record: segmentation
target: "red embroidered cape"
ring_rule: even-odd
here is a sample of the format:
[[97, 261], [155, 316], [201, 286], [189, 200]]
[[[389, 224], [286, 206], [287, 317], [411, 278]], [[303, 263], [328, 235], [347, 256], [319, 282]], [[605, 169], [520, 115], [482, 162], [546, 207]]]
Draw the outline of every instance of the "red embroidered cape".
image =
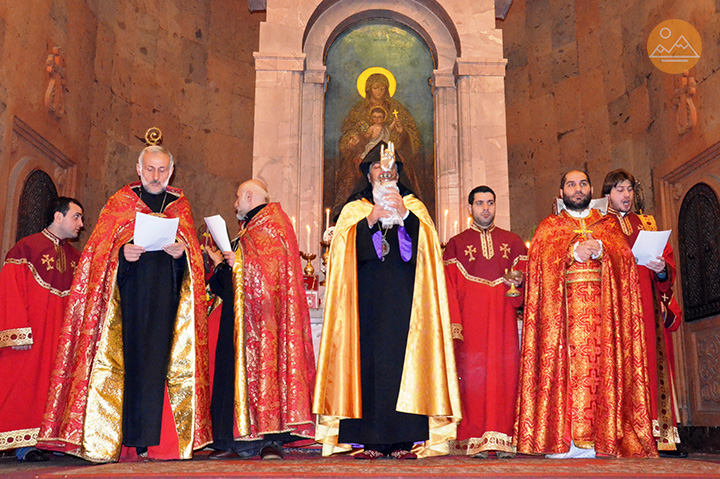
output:
[[[297, 241], [291, 222], [278, 203], [270, 203], [251, 219], [241, 232], [233, 273], [236, 344], [244, 345], [244, 359], [241, 354], [235, 355], [245, 360], [245, 367], [236, 362], [236, 392], [235, 396], [237, 437], [256, 438], [265, 434], [287, 432], [307, 438], [314, 438], [314, 416], [311, 411], [315, 372], [315, 363], [309, 314]], [[237, 336], [241, 330], [245, 336]]]
[[[681, 312], [667, 313], [672, 310], [670, 304], [673, 299], [672, 287], [675, 277], [676, 269], [672, 247], [667, 243], [663, 254], [666, 264], [667, 277], [666, 281], [659, 281], [656, 274], [645, 266], [638, 266], [648, 360], [648, 367], [653, 433], [657, 440], [659, 450], [675, 450], [679, 439], [676, 425], [680, 419], [675, 415], [676, 407], [673, 399], [674, 375], [674, 358], [671, 332], [678, 329], [682, 320]], [[615, 219], [624, 234], [629, 246], [633, 246], [641, 230], [657, 231], [655, 219], [649, 215], [638, 215], [634, 213], [628, 213], [624, 217], [611, 208], [608, 214]], [[673, 316], [670, 322], [665, 321], [669, 315]]]
[[[568, 452], [570, 421], [568, 411], [573, 407], [568, 402], [572, 389], [581, 386], [569, 383], [569, 357], [573, 350], [576, 361], [589, 361], [584, 354], [592, 357], [599, 377], [587, 379], [598, 383], [593, 392], [593, 410], [572, 412], [574, 417], [582, 417], [591, 432], [593, 446], [597, 454], [625, 457], [648, 457], [658, 455], [651, 430], [646, 351], [637, 272], [631, 251], [613, 219], [593, 210], [583, 223], [565, 213], [548, 217], [541, 222], [532, 241], [529, 253], [521, 353], [521, 365], [514, 438], [518, 453], [543, 454]], [[583, 344], [567, 344], [566, 271], [574, 265], [573, 248], [585, 228], [591, 230], [593, 237], [603, 242], [603, 254], [595, 263], [600, 263], [599, 297], [588, 298], [588, 305], [598, 311], [602, 319]]]
[[[119, 320], [119, 296], [116, 285], [119, 251], [133, 236], [136, 212], [151, 214], [150, 208], [130, 189], [141, 184], [137, 182], [123, 188], [111, 197], [101, 213], [96, 226], [83, 251], [70, 295], [70, 302], [64, 318], [59, 347], [51, 379], [50, 392], [38, 440], [43, 448], [64, 451], [99, 463], [118, 459], [122, 440], [122, 401], [116, 400], [123, 384], [121, 330], [117, 324]], [[180, 220], [176, 239], [185, 245], [188, 267], [178, 312], [188, 323], [183, 332], [175, 331], [178, 338], [185, 339], [187, 357], [174, 359], [173, 352], [168, 369], [168, 388], [178, 390], [171, 398], [178, 436], [171, 439], [179, 442], [175, 457], [190, 458], [193, 450], [203, 447], [211, 441], [209, 405], [206, 306], [203, 264], [189, 203], [179, 188], [168, 187], [167, 192], [176, 198], [164, 209], [163, 216]], [[192, 372], [188, 377], [182, 377], [183, 370]], [[172, 417], [164, 413], [163, 424]], [[171, 382], [179, 386], [171, 388]], [[163, 438], [167, 437], [163, 427]]]
[[[4, 265], [0, 273], [0, 376], [2, 384], [0, 388], [0, 450], [31, 446], [36, 443], [50, 382], [50, 376], [58, 343], [63, 315], [74, 273], [81, 253], [66, 241], [61, 241], [46, 229], [39, 233], [21, 239], [7, 254]], [[32, 345], [29, 350], [13, 350], [12, 346]]]
[[457, 439], [451, 447], [451, 454], [473, 455], [488, 450], [515, 452], [512, 439], [519, 364], [518, 328], [516, 309], [522, 304], [522, 296], [511, 298], [505, 295], [509, 288], [502, 281], [503, 274], [510, 269], [525, 271], [527, 248], [517, 234], [492, 226], [487, 232], [473, 227], [450, 239], [444, 252], [445, 271], [462, 405], [463, 419], [458, 428]]

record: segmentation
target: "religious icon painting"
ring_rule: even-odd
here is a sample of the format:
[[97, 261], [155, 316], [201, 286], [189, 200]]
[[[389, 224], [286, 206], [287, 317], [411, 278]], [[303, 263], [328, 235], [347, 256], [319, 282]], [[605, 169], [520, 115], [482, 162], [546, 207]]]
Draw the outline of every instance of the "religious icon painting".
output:
[[403, 163], [401, 182], [423, 200], [430, 212], [435, 211], [435, 190], [433, 101], [430, 83], [435, 62], [431, 52], [423, 38], [410, 28], [398, 23], [378, 19], [364, 21], [349, 28], [336, 38], [327, 52], [326, 63], [329, 80], [325, 98], [324, 193], [323, 203], [332, 207], [333, 217], [337, 216], [348, 197], [366, 184], [357, 166], [368, 152], [381, 141], [394, 143], [397, 152]]

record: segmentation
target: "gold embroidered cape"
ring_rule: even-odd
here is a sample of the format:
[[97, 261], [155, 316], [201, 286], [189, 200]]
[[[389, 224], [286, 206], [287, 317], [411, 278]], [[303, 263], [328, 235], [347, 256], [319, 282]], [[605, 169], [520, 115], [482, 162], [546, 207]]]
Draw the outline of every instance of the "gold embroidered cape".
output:
[[[594, 447], [597, 454], [625, 457], [649, 457], [657, 455], [651, 430], [646, 349], [637, 269], [629, 247], [613, 219], [594, 210], [582, 221], [571, 217], [566, 212], [548, 217], [540, 223], [531, 243], [525, 287], [525, 305], [521, 352], [520, 378], [516, 411], [514, 442], [519, 453], [544, 454], [567, 452], [572, 437], [570, 431], [573, 416], [587, 426], [593, 438], [584, 447]], [[596, 273], [600, 277], [587, 282], [598, 286], [577, 286], [586, 296], [586, 310], [572, 312], [577, 316], [598, 314], [600, 319], [581, 341], [574, 342], [569, 338], [568, 311], [570, 280], [567, 274], [569, 270], [590, 276]], [[573, 246], [588, 230], [603, 243], [603, 252], [598, 260], [577, 264], [573, 258]], [[581, 365], [590, 364], [599, 377], [571, 378], [571, 360]], [[577, 390], [589, 391], [591, 408], [581, 411], [569, 400]], [[599, 271], [587, 269], [590, 263], [599, 265]]]
[[[83, 251], [73, 283], [60, 337], [60, 343], [51, 380], [49, 396], [38, 440], [40, 447], [72, 454], [94, 462], [105, 462], [119, 459], [122, 443], [123, 365], [122, 328], [119, 290], [116, 283], [120, 248], [133, 238], [136, 212], [151, 214], [150, 210], [130, 188], [141, 184], [137, 182], [123, 188], [111, 197], [101, 213], [96, 226]], [[181, 295], [167, 375], [167, 388], [178, 437], [179, 459], [191, 458], [193, 449], [200, 449], [211, 442], [207, 345], [207, 327], [203, 263], [189, 203], [179, 188], [167, 187], [167, 192], [174, 198], [161, 216], [179, 219], [177, 240], [185, 245], [188, 264], [180, 291]]]
[[[396, 411], [430, 416], [430, 438], [417, 452], [419, 457], [448, 454], [448, 441], [455, 438], [457, 425], [461, 418], [460, 398], [453, 350], [452, 337], [441, 249], [432, 221], [424, 205], [411, 194], [403, 198], [406, 207], [419, 218], [420, 224], [417, 249], [417, 262], [409, 333]], [[373, 205], [366, 200], [356, 200], [345, 206], [337, 223], [329, 254], [326, 299], [323, 328], [313, 406], [313, 412], [319, 415], [316, 436], [317, 441], [323, 443], [323, 455], [349, 451], [351, 445], [338, 443], [339, 421], [345, 418], [358, 418], [362, 417], [358, 304], [357, 300], [356, 224], [371, 212]]]

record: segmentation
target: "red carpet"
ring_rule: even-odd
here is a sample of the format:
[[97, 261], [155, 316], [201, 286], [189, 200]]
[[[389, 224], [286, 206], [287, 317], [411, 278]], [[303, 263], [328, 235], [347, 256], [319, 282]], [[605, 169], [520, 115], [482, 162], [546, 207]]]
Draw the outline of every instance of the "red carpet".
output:
[[624, 478], [628, 477], [651, 478], [720, 478], [720, 457], [707, 455], [692, 455], [687, 459], [627, 459], [553, 460], [527, 457], [504, 461], [493, 459], [484, 460], [462, 457], [448, 457], [409, 461], [386, 459], [363, 461], [347, 457], [322, 458], [317, 455], [291, 453], [283, 461], [240, 460], [209, 461], [203, 453], [191, 461], [128, 463], [93, 465], [75, 458], [57, 457], [46, 463], [29, 464], [7, 461], [0, 462], [0, 475], [21, 479], [30, 478], [52, 479], [65, 478], [124, 478], [128, 477], [165, 478], [241, 478], [256, 477], [279, 478], [342, 477], [372, 478], [379, 477], [432, 477], [455, 478], [477, 477], [518, 478], [532, 477], [547, 478]]

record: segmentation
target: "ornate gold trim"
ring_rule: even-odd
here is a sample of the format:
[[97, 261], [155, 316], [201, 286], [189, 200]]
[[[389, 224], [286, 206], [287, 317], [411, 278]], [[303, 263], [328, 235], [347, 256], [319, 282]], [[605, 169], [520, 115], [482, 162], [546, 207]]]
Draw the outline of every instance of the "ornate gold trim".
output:
[[472, 456], [484, 451], [499, 451], [512, 453], [516, 453], [516, 447], [512, 445], [512, 437], [503, 433], [494, 431], [487, 431], [479, 438], [475, 437], [458, 441], [451, 441], [450, 450], [450, 455], [465, 455]]
[[462, 333], [463, 331], [463, 326], [460, 324], [456, 323], [452, 323], [451, 325], [452, 331], [452, 338], [464, 341], [464, 337]]
[[[56, 255], [56, 261], [55, 266], [60, 273], [65, 273], [67, 265], [65, 253], [61, 246], [61, 240], [57, 237], [50, 231], [46, 227], [41, 233], [48, 239], [53, 242]], [[48, 269], [52, 269], [50, 266]]]
[[51, 293], [56, 295], [60, 297], [65, 297], [69, 295], [70, 289], [63, 291], [54, 288], [48, 283], [43, 280], [38, 273], [33, 264], [25, 259], [21, 259], [9, 258], [11, 259], [6, 259], [5, 264], [14, 264], [19, 265], [26, 264], [29, 268], [33, 276], [38, 284], [42, 287], [46, 289]]
[[33, 446], [37, 443], [37, 439], [40, 427], [37, 428], [23, 429], [5, 432], [0, 432], [0, 450], [14, 449], [16, 448]]
[[492, 287], [502, 284], [502, 277], [492, 281], [470, 275], [465, 269], [463, 265], [456, 259], [445, 260], [444, 263], [445, 265], [456, 264], [459, 270], [464, 277], [470, 281], [476, 282], [482, 284]]
[[6, 347], [30, 345], [33, 345], [32, 331], [31, 327], [26, 327], [22, 328], [9, 329], [0, 331], [0, 348]]

